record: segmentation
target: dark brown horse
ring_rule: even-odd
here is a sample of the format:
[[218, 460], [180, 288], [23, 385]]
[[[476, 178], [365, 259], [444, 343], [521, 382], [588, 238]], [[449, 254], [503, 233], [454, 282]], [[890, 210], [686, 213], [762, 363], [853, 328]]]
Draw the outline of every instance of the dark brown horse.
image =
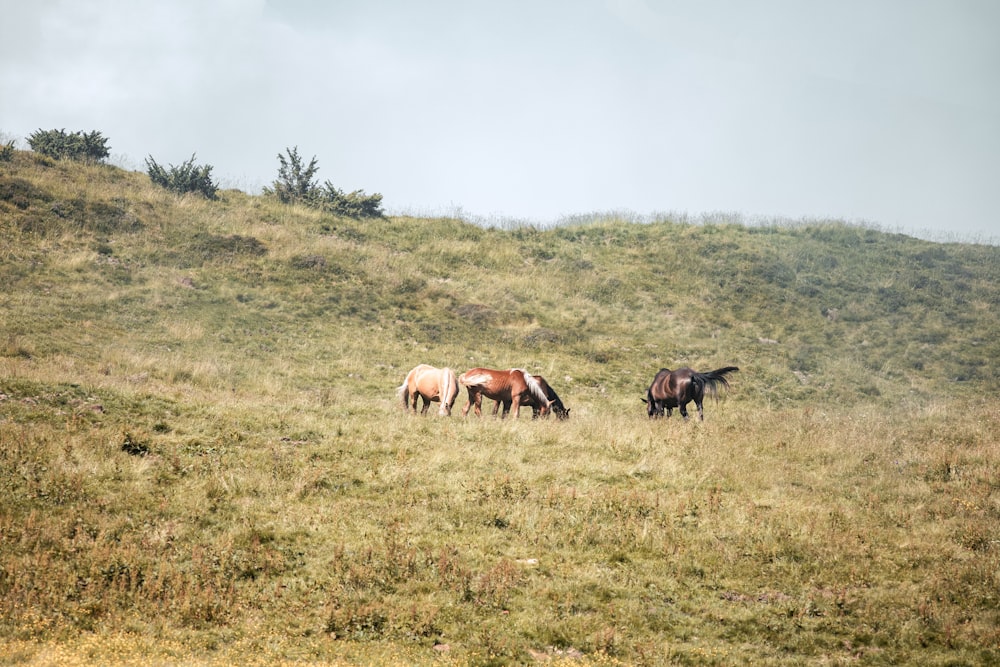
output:
[[[543, 405], [530, 393], [522, 398], [521, 405], [532, 407], [533, 418], [546, 417], [551, 413], [555, 414], [558, 420], [566, 420], [569, 416], [570, 409], [566, 408], [557, 394], [542, 376], [534, 374], [534, 378], [539, 384], [549, 402], [548, 406]], [[500, 405], [504, 404], [504, 416], [510, 411], [510, 404], [497, 400], [494, 405], [493, 416], [497, 415]]]
[[515, 418], [519, 416], [519, 408], [522, 403], [527, 404], [529, 400], [535, 400], [539, 406], [549, 407], [549, 400], [541, 386], [534, 376], [521, 369], [500, 370], [483, 368], [474, 368], [460, 375], [458, 379], [459, 384], [466, 387], [468, 391], [469, 401], [461, 413], [466, 416], [470, 408], [474, 406], [476, 416], [482, 416], [481, 404], [483, 397], [503, 403], [505, 407], [503, 417], [512, 409]]
[[731, 366], [704, 373], [697, 372], [690, 368], [684, 368], [674, 371], [665, 368], [660, 370], [647, 390], [647, 399], [642, 399], [647, 405], [647, 411], [650, 418], [663, 417], [666, 409], [666, 416], [670, 416], [673, 408], [677, 407], [685, 421], [688, 417], [687, 404], [692, 401], [696, 404], [699, 420], [703, 421], [703, 401], [706, 388], [715, 397], [718, 385], [728, 388], [729, 384], [726, 375], [738, 371], [738, 367]]
[[404, 407], [408, 412], [411, 408], [415, 414], [417, 410], [418, 399], [423, 398], [422, 414], [426, 414], [432, 401], [439, 401], [441, 405], [438, 414], [444, 416], [450, 416], [453, 405], [458, 395], [458, 384], [451, 368], [438, 368], [425, 364], [420, 364], [411, 370], [407, 375], [403, 383], [397, 390], [397, 394], [401, 399]]

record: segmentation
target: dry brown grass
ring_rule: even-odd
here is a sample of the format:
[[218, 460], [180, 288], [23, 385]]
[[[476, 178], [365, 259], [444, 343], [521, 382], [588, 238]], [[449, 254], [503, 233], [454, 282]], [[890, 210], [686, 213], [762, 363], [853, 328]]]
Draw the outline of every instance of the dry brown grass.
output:
[[[0, 387], [0, 654], [3, 664], [939, 664], [986, 664], [1000, 660], [1000, 485], [995, 371], [996, 253], [984, 248], [943, 248], [843, 226], [782, 230], [611, 223], [554, 230], [484, 230], [450, 220], [339, 220], [230, 192], [213, 203], [156, 192], [139, 177], [103, 168], [47, 164], [20, 153], [0, 176], [0, 194], [29, 192], [11, 174], [37, 187], [24, 209], [1, 198]], [[415, 417], [402, 414], [393, 390], [418, 361], [464, 368], [525, 366], [546, 376], [573, 412], [569, 422]], [[649, 421], [638, 398], [657, 367], [741, 365], [730, 392], [706, 406], [706, 422]], [[679, 278], [662, 265], [667, 254], [688, 272]]]

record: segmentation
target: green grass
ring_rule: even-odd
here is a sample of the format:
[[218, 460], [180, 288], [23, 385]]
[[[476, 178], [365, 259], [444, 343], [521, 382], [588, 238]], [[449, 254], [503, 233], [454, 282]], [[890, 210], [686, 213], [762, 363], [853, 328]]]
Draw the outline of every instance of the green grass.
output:
[[[157, 191], [144, 176], [108, 167], [64, 164], [17, 151], [0, 173], [0, 664], [774, 664], [983, 664], [1000, 661], [1000, 502], [997, 311], [1000, 250], [990, 246], [938, 244], [840, 223], [763, 227], [607, 221], [552, 229], [486, 229], [447, 219], [342, 220], [227, 190], [214, 202]], [[421, 361], [455, 368], [520, 366], [545, 375], [573, 412], [569, 422], [416, 417], [404, 414], [393, 392], [408, 369]], [[648, 421], [640, 397], [658, 367], [739, 365], [732, 389], [705, 405], [706, 422]]]

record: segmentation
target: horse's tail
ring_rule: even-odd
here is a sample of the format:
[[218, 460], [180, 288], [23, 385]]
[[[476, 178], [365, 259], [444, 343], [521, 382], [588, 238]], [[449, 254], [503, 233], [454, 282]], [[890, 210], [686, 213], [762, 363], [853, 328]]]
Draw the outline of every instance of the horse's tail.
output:
[[408, 373], [403, 382], [397, 389], [396, 393], [398, 398], [401, 400], [404, 409], [408, 409], [409, 405], [410, 393], [409, 391], [410, 381], [416, 369], [413, 369]]
[[523, 376], [525, 382], [530, 392], [539, 403], [540, 406], [548, 407], [550, 402], [543, 387], [535, 377], [523, 369], [514, 369], [519, 371]]
[[458, 387], [454, 372], [451, 368], [446, 367], [440, 370], [439, 379], [439, 393], [441, 406], [438, 414], [446, 416], [451, 414], [451, 408], [457, 396], [457, 389]]
[[729, 382], [725, 375], [735, 372], [740, 369], [734, 366], [730, 366], [703, 373], [695, 373], [694, 378], [703, 384], [706, 389], [716, 398], [719, 385], [726, 388], [729, 388]]
[[473, 386], [488, 383], [491, 378], [488, 374], [481, 373], [465, 372], [458, 377], [457, 381], [463, 386]]

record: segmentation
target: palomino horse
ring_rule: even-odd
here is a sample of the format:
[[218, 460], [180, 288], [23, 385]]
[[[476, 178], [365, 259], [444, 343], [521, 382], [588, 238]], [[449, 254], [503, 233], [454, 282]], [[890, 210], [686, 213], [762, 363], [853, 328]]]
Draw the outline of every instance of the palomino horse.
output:
[[688, 419], [687, 405], [691, 400], [695, 402], [700, 420], [703, 421], [703, 401], [706, 387], [714, 397], [717, 393], [717, 384], [728, 388], [729, 384], [725, 376], [730, 373], [738, 371], [738, 367], [731, 366], [704, 373], [697, 372], [690, 368], [684, 368], [674, 371], [665, 368], [660, 370], [647, 390], [647, 399], [642, 399], [647, 405], [649, 418], [663, 417], [666, 409], [666, 416], [670, 416], [673, 408], [678, 407], [684, 419]]
[[454, 372], [449, 368], [438, 368], [425, 364], [420, 364], [411, 370], [407, 375], [403, 383], [397, 390], [397, 395], [401, 398], [404, 407], [408, 412], [411, 408], [415, 414], [417, 410], [418, 397], [424, 399], [421, 414], [427, 414], [431, 401], [437, 401], [441, 403], [438, 414], [444, 416], [450, 416], [453, 405], [458, 396], [459, 388]]
[[[521, 399], [521, 405], [532, 407], [533, 418], [548, 417], [550, 412], [554, 413], [559, 421], [568, 419], [570, 409], [566, 408], [556, 393], [541, 375], [533, 375], [534, 379], [539, 383], [549, 403], [547, 407], [543, 405], [530, 393]], [[497, 415], [500, 404], [504, 405], [504, 416], [510, 411], [510, 403], [497, 400], [494, 405], [493, 416]]]
[[521, 369], [500, 370], [481, 368], [474, 368], [459, 376], [458, 382], [468, 390], [469, 402], [462, 411], [463, 416], [467, 415], [470, 408], [474, 406], [476, 416], [482, 416], [481, 405], [483, 396], [503, 403], [505, 407], [503, 414], [504, 418], [512, 408], [515, 419], [518, 415], [521, 403], [528, 404], [528, 400], [533, 399], [547, 410], [550, 403], [543, 389], [535, 377]]

